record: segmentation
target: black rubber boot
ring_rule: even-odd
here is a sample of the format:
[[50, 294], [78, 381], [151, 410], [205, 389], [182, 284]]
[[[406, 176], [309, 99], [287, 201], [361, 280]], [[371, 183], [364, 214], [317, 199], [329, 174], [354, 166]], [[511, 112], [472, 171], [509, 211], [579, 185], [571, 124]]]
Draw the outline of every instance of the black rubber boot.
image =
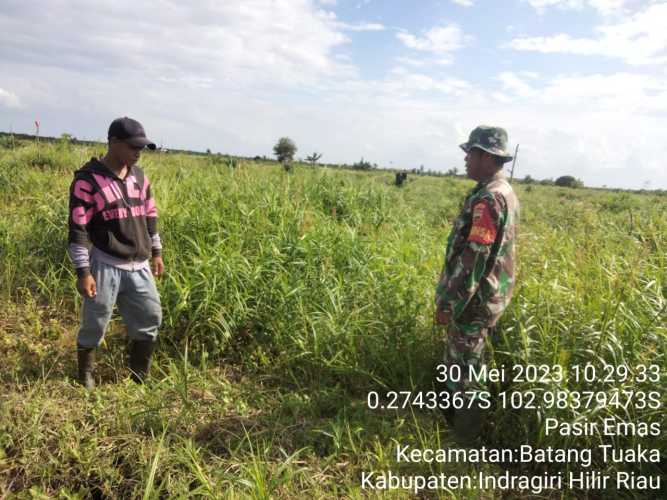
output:
[[132, 341], [130, 349], [130, 355], [129, 364], [132, 380], [137, 383], [143, 383], [147, 378], [150, 366], [152, 354], [155, 348], [156, 342], [152, 341]]
[[78, 371], [78, 380], [88, 391], [92, 391], [94, 389], [95, 385], [94, 379], [92, 373], [95, 357], [95, 348], [87, 348], [77, 345]]
[[453, 418], [453, 427], [455, 439], [461, 444], [467, 446], [472, 446], [477, 443], [481, 435], [484, 421], [487, 413], [480, 407], [477, 400], [470, 402], [467, 399], [464, 408], [455, 410]]

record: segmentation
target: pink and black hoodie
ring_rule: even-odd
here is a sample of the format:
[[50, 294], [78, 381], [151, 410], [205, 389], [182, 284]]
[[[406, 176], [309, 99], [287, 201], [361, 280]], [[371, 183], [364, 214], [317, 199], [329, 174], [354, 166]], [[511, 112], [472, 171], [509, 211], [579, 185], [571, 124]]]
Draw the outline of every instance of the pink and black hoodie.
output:
[[147, 264], [149, 257], [159, 256], [161, 252], [160, 238], [157, 229], [157, 211], [154, 198], [151, 193], [149, 180], [139, 167], [133, 165], [123, 180], [117, 176], [95, 157], [75, 172], [70, 191], [69, 214], [69, 252], [79, 277], [89, 273], [89, 263], [88, 250], [92, 244], [94, 251], [122, 267], [124, 264], [143, 263]]

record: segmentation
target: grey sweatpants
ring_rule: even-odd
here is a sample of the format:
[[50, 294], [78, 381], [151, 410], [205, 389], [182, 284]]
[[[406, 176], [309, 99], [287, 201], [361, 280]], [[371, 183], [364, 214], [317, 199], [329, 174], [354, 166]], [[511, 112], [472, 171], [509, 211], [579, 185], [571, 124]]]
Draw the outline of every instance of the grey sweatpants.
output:
[[162, 318], [161, 305], [154, 279], [149, 268], [131, 271], [123, 270], [92, 259], [91, 266], [91, 273], [96, 281], [97, 295], [93, 298], [84, 297], [81, 318], [81, 324], [77, 338], [78, 345], [88, 348], [99, 346], [102, 340], [113, 311], [114, 304], [117, 304], [119, 312], [127, 328], [130, 339], [142, 341], [155, 341]]

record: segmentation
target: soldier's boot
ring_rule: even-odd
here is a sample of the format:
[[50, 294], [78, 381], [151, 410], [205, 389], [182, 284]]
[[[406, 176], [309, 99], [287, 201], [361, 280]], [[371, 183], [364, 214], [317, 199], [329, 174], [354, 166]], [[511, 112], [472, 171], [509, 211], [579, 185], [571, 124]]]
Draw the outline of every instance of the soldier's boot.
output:
[[471, 446], [475, 444], [481, 436], [483, 426], [486, 413], [480, 406], [477, 398], [471, 402], [467, 400], [465, 406], [460, 409], [456, 409], [454, 413], [453, 424], [454, 435], [457, 441], [464, 445]]
[[444, 416], [445, 420], [450, 427], [453, 427], [454, 425], [455, 409], [451, 407], [447, 407], [449, 408], [440, 408], [441, 414]]
[[78, 345], [77, 346], [78, 370], [78, 380], [88, 391], [92, 391], [94, 389], [95, 385], [94, 379], [92, 373], [95, 357], [95, 348], [88, 348]]
[[129, 363], [131, 374], [131, 379], [135, 382], [141, 384], [147, 379], [150, 367], [152, 355], [156, 345], [156, 341], [133, 341], [130, 348]]

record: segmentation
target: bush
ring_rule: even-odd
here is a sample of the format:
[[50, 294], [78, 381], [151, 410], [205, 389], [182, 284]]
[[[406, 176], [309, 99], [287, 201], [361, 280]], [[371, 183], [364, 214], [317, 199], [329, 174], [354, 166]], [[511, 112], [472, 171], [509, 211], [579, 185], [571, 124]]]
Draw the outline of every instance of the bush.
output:
[[373, 165], [370, 162], [366, 161], [362, 158], [359, 162], [354, 163], [352, 166], [353, 169], [360, 170], [369, 170], [373, 169]]
[[7, 135], [0, 135], [0, 148], [9, 149], [13, 149], [15, 146], [15, 144], [13, 136]]
[[563, 187], [567, 187], [574, 188], [583, 187], [583, 182], [570, 175], [565, 175], [567, 176], [562, 176], [556, 179], [555, 185]]

